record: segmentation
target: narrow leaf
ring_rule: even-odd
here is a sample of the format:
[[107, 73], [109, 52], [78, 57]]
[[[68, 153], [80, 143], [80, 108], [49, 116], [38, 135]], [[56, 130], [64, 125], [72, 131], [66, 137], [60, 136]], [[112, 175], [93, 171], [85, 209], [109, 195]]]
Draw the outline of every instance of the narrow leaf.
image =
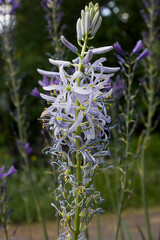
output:
[[146, 239], [141, 228], [137, 225], [136, 226], [141, 236], [142, 240], [146, 240]]
[[133, 240], [132, 235], [128, 227], [124, 221], [123, 219], [121, 222], [124, 230], [127, 236], [127, 239], [129, 240]]

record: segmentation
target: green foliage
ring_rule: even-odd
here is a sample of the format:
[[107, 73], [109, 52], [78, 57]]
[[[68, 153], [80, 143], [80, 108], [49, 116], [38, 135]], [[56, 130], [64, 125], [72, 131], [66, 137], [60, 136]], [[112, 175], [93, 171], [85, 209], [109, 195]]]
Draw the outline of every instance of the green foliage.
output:
[[[147, 156], [146, 160], [147, 166], [146, 172], [147, 176], [147, 182], [148, 202], [150, 207], [158, 206], [159, 202], [159, 197], [160, 191], [158, 185], [159, 187], [160, 180], [159, 175], [160, 177], [160, 169], [156, 167], [159, 165], [159, 156], [158, 152], [159, 152], [160, 141], [159, 134], [154, 134], [150, 143], [150, 146], [148, 147], [146, 156]], [[110, 194], [107, 185], [104, 174], [108, 174], [108, 177], [110, 181], [110, 186], [113, 192], [113, 196], [116, 203], [118, 200], [116, 196], [117, 192], [116, 185], [115, 173], [115, 169], [112, 170], [110, 169], [102, 173], [100, 172], [96, 175], [96, 179], [95, 184], [96, 184], [96, 188], [101, 192], [102, 196], [105, 200], [102, 207], [107, 211], [109, 211], [113, 212], [113, 205], [111, 199], [109, 198]], [[133, 194], [131, 199], [129, 193], [128, 195], [127, 204], [126, 208], [138, 208], [142, 207], [141, 196], [141, 195], [140, 172], [138, 170], [133, 177], [133, 179], [131, 185], [133, 190]], [[135, 136], [133, 140], [132, 149], [133, 147], [133, 153], [136, 148], [137, 142], [137, 137]], [[136, 170], [137, 169], [139, 169], [139, 165], [140, 163], [138, 159], [137, 160], [136, 164], [137, 166]], [[130, 177], [133, 171], [131, 168], [129, 172]], [[109, 160], [108, 165], [112, 164]]]
[[[33, 166], [31, 170], [34, 182], [38, 190], [38, 193], [40, 197], [40, 204], [44, 213], [46, 219], [50, 220], [55, 218], [55, 211], [51, 204], [54, 198], [53, 194], [53, 175], [49, 166], [45, 166], [44, 162], [47, 162], [46, 158], [42, 160], [42, 156], [32, 163]], [[13, 199], [10, 203], [11, 208], [13, 208], [12, 221], [16, 223], [26, 223], [25, 208], [24, 201], [22, 200], [24, 196], [24, 192], [28, 191], [29, 206], [31, 210], [31, 221], [38, 221], [37, 216], [35, 205], [33, 199], [32, 193], [29, 188], [26, 191], [24, 181], [25, 181], [23, 171], [19, 169], [18, 173], [11, 177], [8, 183], [8, 195], [12, 196]], [[155, 207], [159, 205], [159, 193], [160, 195], [159, 184], [160, 180], [158, 175], [159, 171], [157, 167], [159, 163], [159, 159], [158, 150], [160, 143], [160, 139], [158, 134], [155, 134], [152, 139], [150, 146], [147, 151], [147, 187], [148, 195], [149, 207]], [[100, 191], [102, 196], [105, 200], [102, 206], [104, 210], [111, 213], [113, 212], [113, 208], [109, 193], [107, 188], [106, 179], [104, 174], [108, 174], [109, 179], [111, 187], [113, 191], [113, 196], [116, 201], [116, 194], [117, 190], [116, 188], [115, 169], [109, 169], [102, 172], [100, 171], [96, 176], [95, 185], [97, 190]], [[141, 200], [140, 177], [137, 171], [132, 181], [134, 192], [132, 198], [127, 200], [128, 204], [125, 208], [141, 208], [142, 206]], [[1, 158], [0, 165], [4, 164], [4, 159], [5, 157], [6, 168], [13, 162], [13, 158], [8, 155], [6, 156], [4, 149], [0, 149]], [[133, 149], [136, 145], [137, 139], [135, 136], [133, 143]], [[139, 163], [137, 159], [137, 166]]]

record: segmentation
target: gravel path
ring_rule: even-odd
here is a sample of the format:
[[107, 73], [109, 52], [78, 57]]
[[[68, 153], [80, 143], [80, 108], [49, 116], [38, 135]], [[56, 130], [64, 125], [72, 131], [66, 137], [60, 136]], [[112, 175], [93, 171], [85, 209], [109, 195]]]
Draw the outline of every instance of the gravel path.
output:
[[[128, 211], [123, 214], [123, 218], [125, 222], [129, 228], [133, 236], [133, 240], [142, 240], [137, 229], [136, 225], [139, 225], [145, 233], [143, 210], [131, 210], [129, 211]], [[104, 215], [100, 217], [101, 232], [101, 236], [102, 240], [113, 240], [114, 233], [115, 227], [115, 217], [112, 215], [106, 216], [108, 215]], [[158, 240], [158, 233], [160, 226], [160, 209], [153, 209], [151, 210], [150, 211], [150, 219], [152, 227], [153, 240]], [[31, 225], [32, 236], [32, 240], [44, 240], [43, 234], [40, 223], [35, 223]], [[16, 235], [14, 240], [29, 240], [28, 229], [26, 225], [19, 225], [17, 229]], [[47, 222], [47, 227], [49, 235], [49, 239], [52, 240], [56, 240], [57, 238], [57, 227], [56, 222]], [[96, 240], [98, 239], [97, 234], [97, 223], [95, 218], [90, 225], [89, 230], [89, 234], [90, 240]], [[8, 232], [12, 232], [15, 227], [16, 226], [11, 226]], [[0, 240], [5, 240], [2, 236], [2, 232], [0, 230]], [[127, 236], [126, 239], [127, 240]]]

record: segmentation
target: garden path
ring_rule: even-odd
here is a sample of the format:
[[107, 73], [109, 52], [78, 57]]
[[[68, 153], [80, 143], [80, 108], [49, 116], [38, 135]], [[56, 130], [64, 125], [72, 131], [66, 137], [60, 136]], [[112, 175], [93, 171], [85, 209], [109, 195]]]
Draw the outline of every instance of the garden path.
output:
[[[125, 222], [129, 228], [133, 236], [133, 240], [141, 240], [140, 235], [137, 229], [136, 225], [138, 225], [143, 229], [141, 230], [145, 231], [144, 222], [144, 218], [143, 211], [141, 210], [128, 210], [123, 214], [123, 218]], [[115, 217], [112, 215], [104, 215], [100, 217], [101, 233], [102, 240], [113, 240], [114, 231], [115, 223]], [[150, 219], [152, 227], [153, 240], [157, 240], [158, 238], [158, 234], [160, 227], [160, 208], [156, 209], [154, 209], [150, 210]], [[29, 240], [27, 225], [19, 225], [17, 229], [15, 240]], [[40, 223], [34, 223], [31, 227], [32, 230], [33, 240], [44, 240], [43, 234]], [[57, 227], [56, 222], [47, 222], [47, 227], [49, 235], [50, 240], [56, 240], [57, 238]], [[97, 226], [96, 219], [94, 219], [90, 225], [89, 230], [89, 232], [90, 240], [96, 240], [98, 239], [97, 234]], [[10, 227], [10, 233], [14, 228], [15, 230], [15, 225]], [[4, 240], [4, 239], [0, 237], [0, 240]], [[127, 240], [127, 236], [126, 239]]]

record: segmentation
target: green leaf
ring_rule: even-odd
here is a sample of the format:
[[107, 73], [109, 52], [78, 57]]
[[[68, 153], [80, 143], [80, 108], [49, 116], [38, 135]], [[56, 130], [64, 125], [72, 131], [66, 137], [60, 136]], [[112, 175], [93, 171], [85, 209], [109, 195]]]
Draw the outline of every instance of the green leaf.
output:
[[143, 233], [141, 228], [137, 225], [136, 225], [141, 236], [142, 240], [145, 240], [145, 237]]
[[124, 221], [125, 220], [121, 220], [122, 226], [127, 236], [127, 240], [133, 240], [132, 235], [128, 227]]
[[125, 240], [125, 238], [124, 233], [122, 227], [121, 229], [121, 233], [120, 231], [121, 235], [121, 240]]

